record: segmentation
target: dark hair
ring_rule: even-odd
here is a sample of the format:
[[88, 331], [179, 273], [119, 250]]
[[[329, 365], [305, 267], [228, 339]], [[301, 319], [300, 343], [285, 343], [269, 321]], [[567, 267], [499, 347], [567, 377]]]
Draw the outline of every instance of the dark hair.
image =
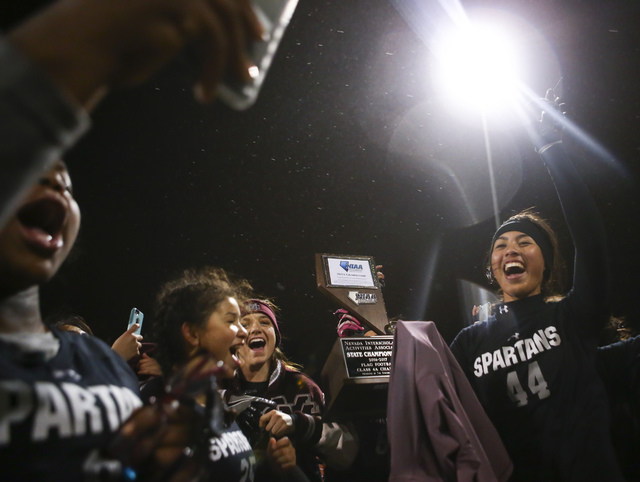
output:
[[246, 298], [251, 288], [248, 282], [228, 275], [223, 269], [214, 267], [202, 267], [204, 268], [186, 270], [177, 278], [164, 284], [157, 295], [154, 325], [154, 337], [157, 344], [157, 359], [164, 373], [168, 375], [173, 372], [175, 367], [187, 361], [188, 353], [188, 348], [181, 329], [184, 322], [197, 327], [203, 327], [211, 314], [221, 302], [230, 297], [237, 298], [240, 304]]
[[[534, 211], [534, 208], [528, 208], [512, 216], [504, 222], [496, 232], [506, 225], [515, 221], [526, 221], [532, 223], [543, 231], [546, 235], [552, 247], [553, 253], [550, 267], [545, 261], [545, 267], [541, 289], [541, 294], [545, 299], [564, 294], [565, 265], [559, 249], [557, 236], [547, 221]], [[495, 283], [491, 262], [493, 248], [493, 244], [489, 249], [485, 262], [485, 272], [488, 279], [491, 284]], [[498, 288], [498, 293], [502, 295], [502, 290]]]
[[73, 326], [80, 329], [89, 335], [93, 335], [93, 332], [82, 316], [73, 314], [63, 310], [53, 314], [44, 320], [45, 324], [61, 330], [70, 331], [68, 327]]

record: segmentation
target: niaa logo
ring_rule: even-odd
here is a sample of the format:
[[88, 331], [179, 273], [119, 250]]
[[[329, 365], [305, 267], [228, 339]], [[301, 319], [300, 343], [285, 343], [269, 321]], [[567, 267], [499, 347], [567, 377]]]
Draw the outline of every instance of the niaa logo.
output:
[[344, 270], [348, 272], [350, 270], [348, 269], [358, 270], [362, 270], [362, 265], [349, 263], [348, 261], [340, 261], [340, 265]]

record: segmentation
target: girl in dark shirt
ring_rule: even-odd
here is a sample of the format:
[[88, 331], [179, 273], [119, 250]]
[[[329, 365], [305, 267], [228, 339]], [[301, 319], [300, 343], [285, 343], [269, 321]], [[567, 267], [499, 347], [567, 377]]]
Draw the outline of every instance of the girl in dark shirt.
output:
[[[165, 284], [158, 295], [154, 330], [157, 343], [157, 358], [164, 373], [173, 373], [200, 351], [210, 354], [223, 370], [219, 378], [234, 378], [235, 370], [241, 365], [235, 353], [245, 344], [247, 333], [240, 323], [240, 309], [237, 299], [242, 300], [244, 291], [249, 288], [246, 282], [232, 280], [222, 269], [207, 267], [201, 269], [185, 271], [180, 277]], [[267, 446], [267, 463], [263, 466], [258, 466], [256, 458], [248, 441], [226, 407], [220, 434], [209, 439], [209, 469], [211, 480], [240, 481], [251, 481], [260, 479], [263, 472], [268, 473], [272, 480], [295, 480], [296, 453], [288, 437], [270, 439]], [[144, 399], [162, 394], [163, 383], [159, 380], [144, 387], [143, 394]], [[215, 398], [215, 405], [224, 405], [216, 390], [209, 394]], [[205, 399], [201, 396], [195, 400], [204, 407]]]
[[97, 338], [69, 333], [47, 327], [42, 321], [39, 303], [39, 287], [54, 276], [73, 246], [80, 226], [80, 211], [72, 193], [71, 181], [64, 162], [58, 161], [44, 173], [0, 231], [0, 401], [0, 453], [3, 480], [75, 481], [84, 479], [95, 465], [90, 462], [135, 408], [141, 405], [135, 376], [120, 357]]
[[488, 322], [476, 324], [462, 330], [453, 342], [451, 348], [490, 418], [499, 432], [514, 463], [513, 480], [553, 481], [558, 480], [622, 480], [610, 442], [608, 406], [605, 391], [594, 365], [598, 337], [608, 318], [610, 293], [604, 231], [599, 214], [587, 190], [567, 156], [559, 137], [537, 149], [556, 187], [575, 248], [573, 287], [565, 297], [558, 296], [557, 280], [560, 268], [555, 234], [540, 217], [528, 211], [508, 219], [493, 236], [487, 272], [499, 286], [503, 302], [494, 307], [494, 314]]

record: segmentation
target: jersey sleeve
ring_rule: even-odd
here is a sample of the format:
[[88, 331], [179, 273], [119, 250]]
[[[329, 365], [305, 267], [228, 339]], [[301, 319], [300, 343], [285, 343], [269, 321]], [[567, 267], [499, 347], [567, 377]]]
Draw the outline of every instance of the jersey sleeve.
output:
[[319, 441], [322, 435], [323, 428], [322, 417], [325, 408], [324, 397], [323, 393], [315, 382], [305, 375], [300, 374], [300, 379], [297, 384], [302, 388], [301, 391], [306, 392], [311, 395], [311, 403], [305, 404], [301, 407], [294, 407], [293, 416], [295, 430], [293, 435], [295, 440], [306, 445], [316, 445]]
[[606, 387], [609, 394], [618, 398], [627, 399], [631, 397], [636, 400], [640, 400], [640, 336], [636, 336], [613, 344], [598, 348], [598, 355], [596, 358], [596, 365], [598, 372]]
[[570, 318], [580, 322], [579, 330], [586, 330], [590, 334], [598, 333], [603, 327], [608, 317], [611, 294], [609, 266], [605, 230], [599, 211], [586, 186], [582, 181], [579, 174], [563, 148], [562, 143], [558, 143], [546, 149], [540, 155], [554, 183], [573, 242], [575, 251], [574, 258], [573, 286], [566, 300], [570, 310], [577, 315]]

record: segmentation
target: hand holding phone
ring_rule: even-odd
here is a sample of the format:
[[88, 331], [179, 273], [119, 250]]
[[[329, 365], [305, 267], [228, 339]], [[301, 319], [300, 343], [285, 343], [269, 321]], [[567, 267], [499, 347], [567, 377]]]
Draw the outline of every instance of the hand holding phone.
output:
[[[142, 312], [134, 307], [131, 311], [126, 331], [113, 343], [112, 348], [115, 351], [126, 361], [128, 361], [140, 355], [141, 341], [143, 338], [140, 333], [144, 316]], [[134, 324], [138, 325], [135, 331], [131, 331]]]
[[131, 311], [127, 327], [127, 331], [136, 322], [139, 326], [134, 333], [136, 335], [140, 335], [143, 323], [144, 315], [141, 311], [134, 307]]

